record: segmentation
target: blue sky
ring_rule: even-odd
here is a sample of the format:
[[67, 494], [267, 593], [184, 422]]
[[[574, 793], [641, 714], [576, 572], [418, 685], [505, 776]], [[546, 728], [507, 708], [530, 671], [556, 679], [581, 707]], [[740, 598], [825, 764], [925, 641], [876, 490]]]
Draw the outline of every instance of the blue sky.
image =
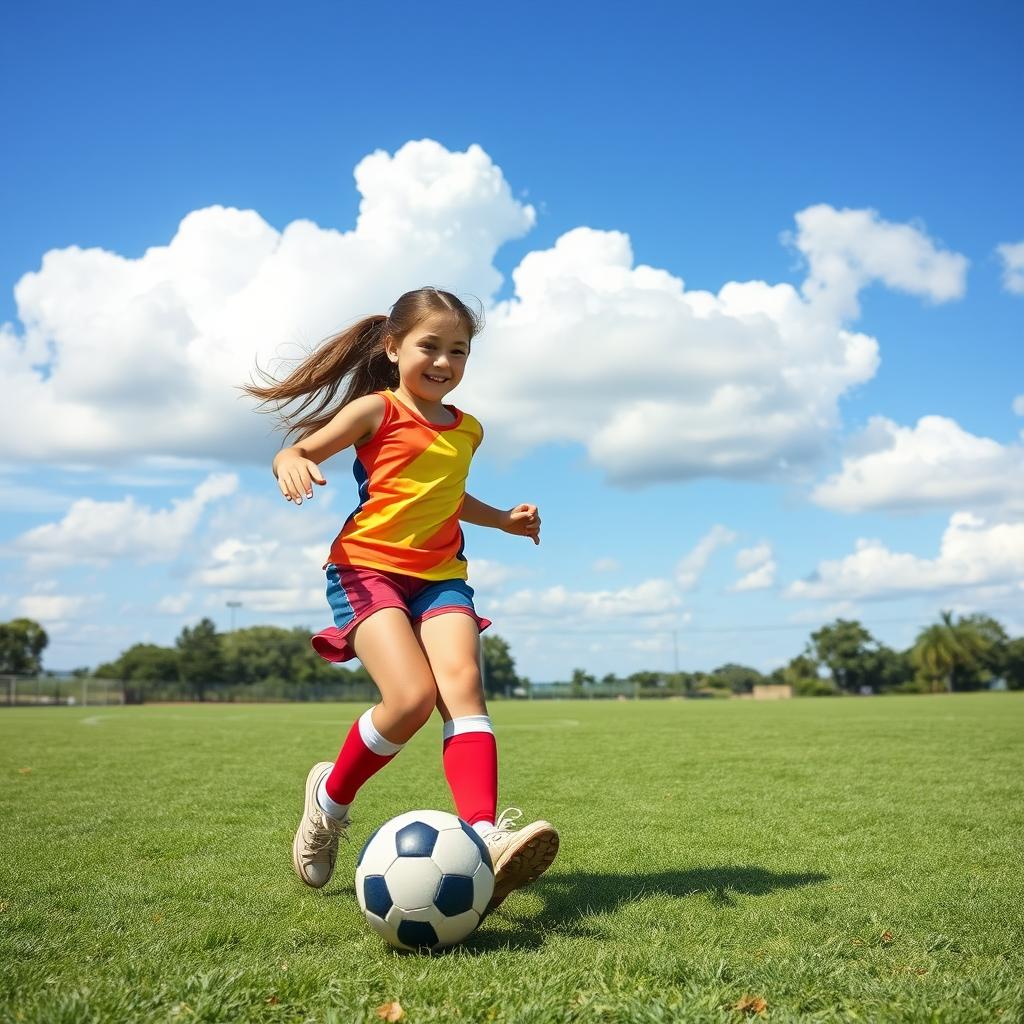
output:
[[[355, 501], [348, 454], [325, 464], [329, 487], [300, 509], [279, 510], [269, 464], [277, 440], [230, 388], [282, 345], [320, 340], [332, 326], [384, 308], [403, 290], [433, 283], [480, 297], [489, 310], [477, 360], [450, 401], [474, 412], [488, 431], [468, 488], [491, 505], [538, 504], [543, 544], [467, 526], [467, 552], [478, 603], [531, 679], [674, 667], [674, 631], [680, 667], [709, 669], [731, 659], [769, 670], [799, 652], [811, 630], [838, 615], [860, 618], [880, 640], [903, 647], [943, 608], [993, 613], [1018, 635], [1024, 570], [1024, 348], [1022, 138], [1024, 14], [1018, 5], [859, 4], [855, 10], [733, 4], [697, 10], [641, 2], [623, 13], [579, 5], [517, 5], [515, 19], [465, 5], [364, 7], [182, 4], [167, 10], [46, 4], [5, 11], [0, 39], [4, 72], [0, 348], [10, 398], [0, 457], [0, 617], [37, 617], [51, 634], [47, 668], [100, 663], [141, 638], [165, 644], [203, 614], [228, 627], [226, 600], [242, 600], [237, 624], [329, 625], [319, 558]], [[445, 215], [488, 239], [481, 248], [453, 241], [414, 198], [428, 175], [449, 183]], [[361, 203], [402, 214], [404, 224], [336, 250], [330, 239], [355, 230]], [[842, 338], [870, 338], [875, 362], [843, 363]], [[704, 293], [723, 319], [707, 330], [686, 318]], [[634, 272], [643, 265], [681, 284], [659, 291]], [[187, 237], [189, 246], [165, 269], [157, 254]], [[593, 360], [594, 374], [582, 393], [572, 367]], [[265, 264], [247, 259], [249, 235], [266, 247]], [[766, 408], [781, 410], [776, 433], [757, 421]], [[762, 314], [788, 285], [788, 309]], [[361, 195], [352, 174], [362, 165], [372, 196]], [[643, 480], [628, 483], [623, 467], [644, 464]], [[478, 185], [498, 181], [500, 195], [482, 200]], [[807, 282], [837, 301], [814, 303]], [[823, 383], [840, 363], [843, 383]]]

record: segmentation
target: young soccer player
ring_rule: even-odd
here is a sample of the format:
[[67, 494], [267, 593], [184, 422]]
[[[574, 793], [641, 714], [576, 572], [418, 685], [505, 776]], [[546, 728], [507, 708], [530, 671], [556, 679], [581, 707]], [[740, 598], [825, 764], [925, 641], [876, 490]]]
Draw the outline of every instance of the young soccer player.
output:
[[[523, 503], [503, 512], [464, 492], [471, 459], [484, 437], [479, 420], [442, 399], [461, 382], [481, 320], [455, 295], [429, 287], [402, 294], [387, 315], [369, 316], [325, 342], [286, 378], [267, 387], [245, 386], [244, 391], [264, 400], [304, 399], [300, 412], [324, 394], [315, 411], [289, 426], [302, 440], [278, 453], [272, 466], [283, 496], [297, 505], [312, 495], [312, 483], [327, 485], [319, 465], [354, 444], [359, 503], [334, 540], [325, 564], [328, 598], [335, 624], [311, 637], [316, 653], [332, 663], [358, 658], [378, 686], [382, 700], [354, 721], [335, 761], [318, 761], [306, 777], [304, 810], [293, 843], [293, 867], [304, 883], [319, 888], [329, 881], [335, 865], [339, 839], [352, 823], [349, 810], [359, 788], [400, 751], [437, 708], [443, 721], [443, 768], [458, 812], [484, 840], [497, 876], [491, 910], [512, 891], [536, 879], [552, 862], [560, 845], [558, 831], [544, 819], [516, 828], [521, 811], [511, 807], [497, 817], [497, 750], [479, 673], [479, 634], [493, 623], [475, 613], [460, 520], [540, 541], [540, 518], [536, 506]], [[350, 382], [339, 407], [324, 411], [346, 378]]]

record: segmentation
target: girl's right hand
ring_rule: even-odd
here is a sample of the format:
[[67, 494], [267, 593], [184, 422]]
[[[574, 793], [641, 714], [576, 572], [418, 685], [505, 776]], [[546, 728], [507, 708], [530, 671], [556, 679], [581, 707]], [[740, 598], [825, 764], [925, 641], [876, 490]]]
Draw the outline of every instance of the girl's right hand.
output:
[[308, 498], [312, 498], [312, 481], [325, 486], [327, 481], [322, 475], [318, 466], [314, 461], [297, 454], [285, 454], [279, 459], [277, 467], [277, 477], [279, 486], [286, 500], [294, 500], [297, 505], [301, 505], [303, 493]]

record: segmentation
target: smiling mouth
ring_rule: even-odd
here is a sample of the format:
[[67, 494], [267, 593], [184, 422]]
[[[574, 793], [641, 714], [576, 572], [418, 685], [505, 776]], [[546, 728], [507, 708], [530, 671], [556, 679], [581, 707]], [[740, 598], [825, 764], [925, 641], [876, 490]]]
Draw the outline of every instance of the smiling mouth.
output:
[[447, 382], [448, 378], [440, 378], [432, 376], [433, 375], [424, 374], [425, 377], [433, 382], [438, 383], [442, 383]]

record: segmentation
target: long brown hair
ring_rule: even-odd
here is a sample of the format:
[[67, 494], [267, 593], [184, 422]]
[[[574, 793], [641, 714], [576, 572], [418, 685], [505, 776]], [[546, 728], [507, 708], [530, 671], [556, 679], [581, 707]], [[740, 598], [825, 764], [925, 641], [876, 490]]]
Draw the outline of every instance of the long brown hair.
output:
[[[451, 292], [425, 287], [402, 294], [387, 314], [376, 314], [364, 317], [351, 326], [326, 339], [280, 382], [260, 369], [257, 361], [257, 370], [269, 383], [265, 385], [249, 384], [237, 386], [245, 393], [262, 400], [261, 404], [271, 401], [286, 404], [297, 398], [303, 399], [294, 416], [280, 415], [281, 425], [288, 427], [284, 442], [295, 432], [299, 440], [311, 434], [330, 421], [342, 407], [355, 399], [399, 384], [398, 367], [387, 358], [384, 347], [386, 336], [399, 341], [422, 320], [433, 314], [448, 313], [455, 317], [471, 339], [483, 328], [483, 313], [473, 311]], [[330, 405], [347, 377], [348, 386], [339, 404]], [[305, 416], [299, 415], [318, 399], [319, 403]]]

